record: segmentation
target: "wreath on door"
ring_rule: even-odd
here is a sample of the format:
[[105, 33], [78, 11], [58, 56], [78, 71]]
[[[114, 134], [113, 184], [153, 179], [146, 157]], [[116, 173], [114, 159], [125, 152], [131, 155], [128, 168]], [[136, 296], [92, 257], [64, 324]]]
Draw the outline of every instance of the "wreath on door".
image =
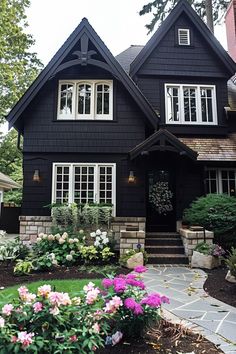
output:
[[163, 182], [159, 181], [157, 182], [151, 186], [149, 193], [149, 201], [156, 210], [157, 211], [159, 215], [167, 215], [167, 213], [172, 211], [173, 207], [172, 202], [173, 194], [169, 188], [169, 186], [168, 182]]

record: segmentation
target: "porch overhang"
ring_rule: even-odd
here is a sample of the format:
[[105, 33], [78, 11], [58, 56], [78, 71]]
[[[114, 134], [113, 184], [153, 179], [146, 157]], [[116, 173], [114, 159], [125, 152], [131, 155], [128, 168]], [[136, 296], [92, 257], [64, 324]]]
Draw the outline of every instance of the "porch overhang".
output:
[[198, 153], [190, 148], [182, 142], [175, 136], [165, 129], [160, 129], [129, 152], [130, 157], [131, 161], [141, 155], [146, 155], [154, 151], [164, 151], [162, 152], [168, 151], [176, 153], [183, 156], [187, 156], [193, 160], [197, 160]]

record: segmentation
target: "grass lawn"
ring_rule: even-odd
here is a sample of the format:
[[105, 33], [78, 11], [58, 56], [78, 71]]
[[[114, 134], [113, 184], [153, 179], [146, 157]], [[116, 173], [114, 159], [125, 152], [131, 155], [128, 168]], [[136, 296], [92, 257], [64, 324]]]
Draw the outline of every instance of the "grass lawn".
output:
[[[78, 295], [78, 292], [82, 290], [84, 286], [85, 285], [92, 281], [96, 286], [100, 286], [102, 280], [98, 279], [69, 279], [67, 280], [46, 280], [38, 281], [27, 284], [26, 285], [30, 292], [36, 293], [38, 287], [43, 285], [45, 284], [52, 285], [50, 286], [55, 287], [56, 291], [69, 293], [71, 297]], [[4, 290], [0, 290], [0, 307], [5, 304], [11, 302], [14, 298], [18, 297], [18, 293], [17, 289], [21, 286], [19, 285], [14, 285], [16, 286], [8, 287]]]

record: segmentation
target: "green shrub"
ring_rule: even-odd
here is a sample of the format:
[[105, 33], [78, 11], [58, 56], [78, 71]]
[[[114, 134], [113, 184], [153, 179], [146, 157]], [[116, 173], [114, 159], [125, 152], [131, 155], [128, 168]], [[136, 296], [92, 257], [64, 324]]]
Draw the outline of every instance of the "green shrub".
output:
[[192, 203], [189, 208], [184, 211], [183, 219], [190, 224], [203, 226], [205, 229], [214, 231], [215, 237], [215, 241], [221, 244], [224, 248], [229, 249], [230, 243], [236, 243], [236, 198], [224, 194], [220, 195], [214, 194], [209, 194], [205, 197], [201, 197]]
[[23, 260], [19, 259], [19, 261], [18, 259], [14, 268], [14, 274], [17, 275], [26, 275], [30, 274], [30, 272], [34, 269], [33, 264], [31, 260]]
[[25, 259], [25, 258], [29, 253], [29, 248], [22, 243], [19, 238], [20, 237], [17, 237], [13, 240], [9, 240], [0, 245], [0, 260], [4, 261], [5, 260], [11, 260], [13, 261], [17, 259]]
[[141, 250], [137, 249], [137, 250], [132, 249], [128, 251], [119, 258], [119, 264], [122, 266], [126, 266], [126, 264], [129, 258], [137, 253], [142, 252], [143, 254], [144, 260], [144, 264], [147, 264], [148, 260], [148, 256], [147, 252], [142, 249]]
[[196, 246], [194, 250], [205, 255], [209, 255], [217, 257], [220, 257], [224, 255], [225, 254], [225, 250], [224, 252], [223, 248], [216, 244], [208, 244], [204, 242], [201, 242]]
[[234, 275], [232, 276], [236, 277], [236, 248], [233, 248], [232, 246], [231, 251], [229, 254], [229, 256], [226, 260], [226, 263], [230, 271], [231, 275]]

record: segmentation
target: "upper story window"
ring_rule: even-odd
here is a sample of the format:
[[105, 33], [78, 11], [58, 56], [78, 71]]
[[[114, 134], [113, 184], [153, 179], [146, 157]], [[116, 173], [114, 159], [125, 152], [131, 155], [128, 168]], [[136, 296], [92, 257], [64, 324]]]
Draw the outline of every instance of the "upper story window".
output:
[[221, 193], [227, 194], [231, 196], [236, 196], [236, 170], [234, 169], [221, 169], [211, 168], [213, 169], [209, 169], [205, 172], [207, 173], [206, 178], [206, 189], [208, 195], [208, 193], [212, 193], [223, 194]]
[[98, 119], [113, 120], [113, 85], [112, 81], [91, 80], [81, 81], [75, 80], [70, 81], [59, 81], [59, 90], [58, 115], [58, 119], [83, 119], [100, 120]]
[[165, 84], [166, 122], [168, 124], [200, 124], [217, 125], [217, 114], [216, 99], [215, 86], [199, 85], [189, 85], [169, 84]]
[[181, 45], [190, 45], [190, 30], [188, 29], [178, 29], [178, 44]]

